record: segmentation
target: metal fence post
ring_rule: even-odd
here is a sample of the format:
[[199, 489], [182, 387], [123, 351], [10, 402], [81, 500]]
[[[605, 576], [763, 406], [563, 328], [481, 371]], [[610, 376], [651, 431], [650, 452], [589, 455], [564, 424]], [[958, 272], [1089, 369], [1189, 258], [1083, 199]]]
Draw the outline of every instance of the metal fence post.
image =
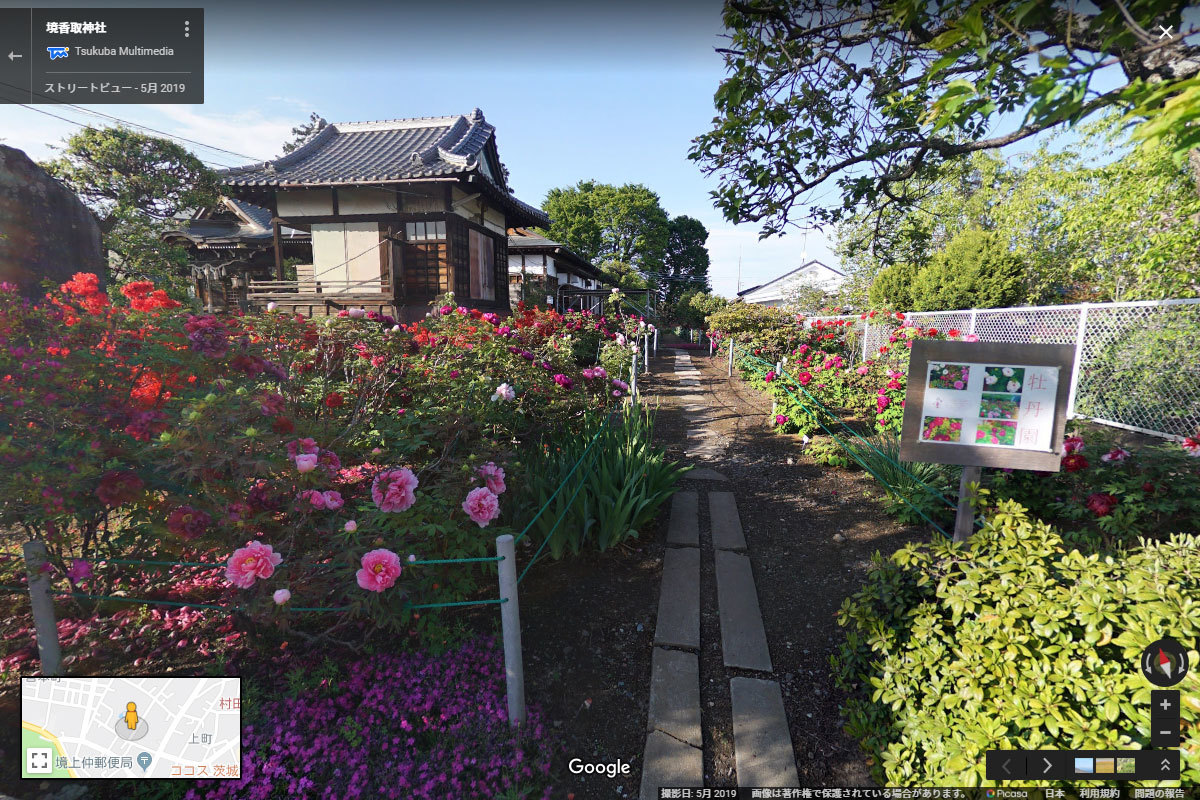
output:
[[710, 335], [709, 337], [710, 353], [710, 358], [711, 358], [714, 352], [714, 344], [713, 340]]
[[654, 330], [654, 341], [653, 345], [654, 355], [657, 356], [658, 342], [658, 331], [657, 326]]
[[650, 373], [650, 339], [648, 333], [644, 339], [644, 348], [645, 352], [643, 368], [644, 373]]
[[870, 326], [869, 318], [864, 324], [862, 355], [862, 360], [866, 362], [867, 358]]
[[733, 373], [734, 355], [734, 340], [730, 337], [728, 364], [728, 376], [732, 377]]
[[1090, 304], [1085, 302], [1080, 307], [1072, 373], [1067, 408], [1068, 419], [1076, 418], [1075, 409], [1077, 394], [1077, 390], [1082, 362], [1083, 349]]
[[636, 384], [637, 369], [638, 355], [635, 348], [631, 369], [630, 392], [631, 397], [636, 399], [637, 391], [637, 382]]
[[41, 570], [48, 561], [48, 554], [44, 543], [40, 541], [30, 541], [23, 544], [23, 550], [37, 642], [43, 675], [56, 676], [61, 674], [61, 652], [58, 636], [49, 575]]
[[517, 590], [518, 586], [515, 552], [515, 540], [511, 534], [505, 534], [496, 538], [497, 553], [502, 559], [498, 564], [500, 596], [501, 600], [502, 632], [507, 688], [507, 703], [509, 722], [512, 727], [522, 726], [526, 721], [526, 712], [520, 622]]
[[969, 329], [968, 333], [975, 334], [976, 330], [977, 309], [973, 308], [970, 310], [969, 325]]

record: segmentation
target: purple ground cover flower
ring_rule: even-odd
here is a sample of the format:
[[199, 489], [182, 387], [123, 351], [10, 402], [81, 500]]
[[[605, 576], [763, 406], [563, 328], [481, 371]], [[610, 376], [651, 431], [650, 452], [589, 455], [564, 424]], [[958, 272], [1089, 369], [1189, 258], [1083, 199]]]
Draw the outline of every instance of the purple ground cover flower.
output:
[[236, 798], [402, 798], [415, 800], [493, 798], [515, 789], [511, 796], [549, 799], [551, 760], [557, 749], [543, 725], [540, 709], [529, 707], [527, 724], [519, 736], [508, 727], [501, 650], [493, 639], [478, 639], [437, 657], [423, 653], [374, 656], [348, 667], [334, 692], [318, 689], [265, 703], [243, 734], [241, 777], [237, 780], [199, 781], [184, 800]]

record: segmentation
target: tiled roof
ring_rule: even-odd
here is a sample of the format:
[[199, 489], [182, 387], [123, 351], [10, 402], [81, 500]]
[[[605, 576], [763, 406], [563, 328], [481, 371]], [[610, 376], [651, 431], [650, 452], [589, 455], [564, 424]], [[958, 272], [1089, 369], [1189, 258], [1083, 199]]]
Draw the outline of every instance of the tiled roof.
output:
[[408, 182], [431, 178], [478, 175], [500, 199], [537, 224], [549, 224], [546, 215], [541, 210], [517, 200], [499, 178], [488, 178], [479, 167], [488, 143], [496, 131], [477, 107], [467, 116], [462, 115], [330, 124], [293, 152], [274, 160], [220, 171], [225, 184], [236, 187], [318, 186], [363, 183]]
[[[235, 198], [223, 197], [224, 210], [219, 205], [214, 216], [175, 220], [178, 226], [168, 232], [181, 235], [197, 245], [210, 246], [221, 244], [268, 244], [273, 241], [272, 216], [270, 210]], [[281, 238], [285, 241], [294, 239], [308, 241], [310, 234], [286, 226], [281, 229]]]
[[509, 254], [519, 254], [523, 252], [545, 252], [555, 255], [556, 259], [564, 260], [580, 273], [599, 280], [603, 278], [597, 268], [587, 260], [572, 250], [566, 245], [521, 228], [517, 228], [508, 235]]

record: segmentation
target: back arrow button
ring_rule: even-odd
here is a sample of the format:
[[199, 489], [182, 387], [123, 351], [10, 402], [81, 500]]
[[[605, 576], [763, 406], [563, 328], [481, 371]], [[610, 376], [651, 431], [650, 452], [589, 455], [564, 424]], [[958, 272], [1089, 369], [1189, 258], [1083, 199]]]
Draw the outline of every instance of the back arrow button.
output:
[[22, 58], [24, 54], [16, 54], [13, 52], [11, 50], [7, 57], [12, 61], [18, 58]]

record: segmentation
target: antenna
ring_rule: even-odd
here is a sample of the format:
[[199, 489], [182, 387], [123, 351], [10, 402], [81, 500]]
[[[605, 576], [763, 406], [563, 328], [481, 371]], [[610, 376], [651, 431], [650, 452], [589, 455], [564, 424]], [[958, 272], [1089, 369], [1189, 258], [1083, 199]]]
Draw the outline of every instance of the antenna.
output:
[[741, 280], [742, 258], [742, 245], [739, 245], [738, 277], [737, 284], [737, 293], [740, 294], [741, 290]]
[[802, 264], [807, 263], [808, 259], [807, 248], [807, 239], [808, 233], [806, 230], [803, 235], [802, 248], [801, 260]]

